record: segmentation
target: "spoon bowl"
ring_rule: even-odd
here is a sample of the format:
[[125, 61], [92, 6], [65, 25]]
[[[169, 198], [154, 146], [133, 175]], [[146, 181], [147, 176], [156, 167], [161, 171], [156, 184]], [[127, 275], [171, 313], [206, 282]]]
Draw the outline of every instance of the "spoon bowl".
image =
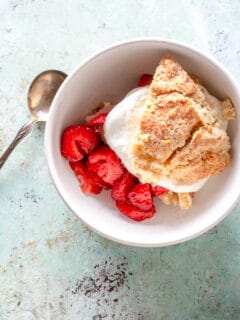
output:
[[66, 77], [66, 74], [61, 71], [55, 70], [48, 70], [39, 74], [33, 81], [29, 88], [28, 95], [28, 106], [32, 115], [40, 121], [47, 121], [48, 112], [54, 97], [59, 88]]

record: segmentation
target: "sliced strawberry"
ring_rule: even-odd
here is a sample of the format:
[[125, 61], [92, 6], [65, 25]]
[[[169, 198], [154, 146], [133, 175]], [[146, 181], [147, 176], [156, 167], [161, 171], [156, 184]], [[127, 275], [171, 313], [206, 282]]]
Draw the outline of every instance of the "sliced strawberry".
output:
[[105, 122], [107, 115], [107, 113], [101, 113], [99, 114], [91, 120], [87, 122], [83, 125], [88, 126], [89, 126], [93, 128], [99, 135], [104, 142], [105, 142], [104, 131], [103, 125]]
[[138, 84], [139, 87], [143, 87], [151, 84], [153, 77], [152, 75], [148, 74], [143, 74], [140, 79], [138, 83]]
[[124, 214], [130, 218], [136, 221], [142, 221], [146, 219], [151, 218], [154, 214], [156, 212], [154, 207], [150, 208], [152, 209], [148, 211], [144, 211], [137, 207], [127, 203], [117, 201], [116, 204], [117, 208]]
[[100, 186], [101, 186], [102, 189], [107, 190], [111, 189], [112, 187], [112, 185], [108, 183], [107, 183], [99, 176], [89, 168], [88, 163], [86, 163], [86, 168], [87, 176], [93, 177], [91, 178]]
[[158, 196], [167, 192], [168, 192], [168, 189], [165, 188], [160, 186], [153, 186], [155, 187], [151, 187], [151, 190], [152, 196]]
[[129, 193], [128, 198], [131, 204], [139, 208], [144, 211], [148, 211], [152, 210], [153, 205], [151, 192], [151, 188], [150, 184], [146, 183], [145, 184], [139, 183], [138, 184], [133, 187], [133, 188]]
[[128, 201], [128, 194], [129, 192], [133, 187], [136, 181], [136, 177], [134, 177], [131, 173], [127, 172], [126, 172], [117, 180], [113, 186], [111, 194], [113, 200], [117, 201], [126, 202]]
[[85, 164], [83, 161], [80, 161], [76, 162], [69, 162], [69, 163], [80, 183], [80, 186], [82, 190], [86, 195], [90, 195], [94, 194], [94, 195], [98, 194], [102, 191], [102, 187], [98, 184], [96, 182], [94, 178], [94, 176], [89, 175], [87, 171], [86, 170]]
[[94, 126], [103, 125], [105, 122], [107, 115], [107, 113], [101, 113], [97, 115], [95, 116], [97, 117], [95, 117], [89, 121], [84, 124], [87, 126]]
[[103, 180], [94, 173], [89, 170], [88, 169], [83, 161], [80, 161], [76, 162], [69, 162], [70, 165], [80, 183], [80, 186], [82, 190], [86, 195], [95, 194], [99, 194], [102, 190], [103, 189], [107, 189], [110, 187]]
[[84, 162], [82, 161], [79, 161], [75, 162], [69, 162], [69, 164], [71, 168], [74, 172], [79, 181], [80, 181], [85, 177], [86, 173], [86, 167]]
[[89, 153], [95, 149], [99, 145], [101, 141], [99, 135], [91, 128], [83, 126], [74, 125], [65, 129], [62, 135], [61, 148], [61, 154], [70, 161], [78, 161], [83, 159], [84, 155]]
[[70, 161], [77, 161], [81, 160], [84, 156], [84, 154], [83, 150], [81, 150], [79, 146], [76, 142], [77, 138], [79, 135], [79, 131], [77, 126], [71, 126], [64, 130], [64, 131], [62, 135], [61, 144], [61, 152], [62, 156], [66, 158]]
[[111, 185], [113, 185], [121, 176], [126, 170], [122, 164], [121, 161], [115, 153], [109, 147], [105, 145], [96, 150], [89, 155], [88, 160], [88, 168], [92, 171], [94, 172], [100, 177], [107, 183]]
[[94, 129], [98, 134], [103, 142], [106, 143], [104, 129], [103, 125], [98, 125], [92, 128], [94, 128]]

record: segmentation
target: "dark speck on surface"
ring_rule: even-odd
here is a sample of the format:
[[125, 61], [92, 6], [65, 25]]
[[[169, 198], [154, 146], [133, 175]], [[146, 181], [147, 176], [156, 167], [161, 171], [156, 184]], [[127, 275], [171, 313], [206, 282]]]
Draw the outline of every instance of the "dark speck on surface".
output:
[[93, 315], [93, 320], [99, 320], [103, 319], [107, 317], [107, 314], [101, 315], [103, 314], [99, 314], [94, 316]]
[[37, 203], [38, 201], [39, 200], [43, 199], [41, 197], [37, 197], [33, 189], [29, 190], [31, 191], [26, 191], [24, 194], [25, 199], [30, 199], [33, 203]]
[[105, 29], [106, 27], [106, 23], [102, 23], [101, 26], [100, 24], [98, 28], [101, 29]]
[[114, 292], [118, 292], [125, 284], [127, 288], [129, 288], [127, 284], [128, 282], [128, 277], [134, 273], [128, 271], [128, 264], [126, 258], [124, 258], [114, 264], [106, 259], [103, 264], [95, 264], [93, 273], [91, 276], [87, 275], [83, 276], [82, 278], [78, 280], [73, 289], [71, 290], [72, 294], [82, 294], [87, 297], [91, 297], [97, 293], [104, 297], [106, 293]]

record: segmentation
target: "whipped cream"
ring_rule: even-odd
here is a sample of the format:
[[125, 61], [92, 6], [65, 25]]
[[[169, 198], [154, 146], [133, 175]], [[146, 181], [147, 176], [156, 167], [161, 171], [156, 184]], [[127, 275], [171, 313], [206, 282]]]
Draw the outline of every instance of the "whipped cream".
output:
[[[137, 88], [132, 90], [126, 95], [124, 99], [113, 108], [108, 115], [104, 126], [105, 136], [108, 145], [112, 148], [122, 161], [129, 172], [136, 176], [138, 176], [132, 164], [133, 162], [132, 143], [136, 133], [138, 124], [144, 111], [145, 101], [145, 97], [149, 88], [147, 87]], [[157, 185], [164, 187], [174, 192], [182, 193], [185, 192], [195, 192], [202, 188], [209, 178], [209, 177], [202, 179], [190, 184], [175, 184], [169, 177], [163, 177], [158, 181]], [[218, 106], [220, 123], [219, 121], [219, 126], [226, 128], [227, 122], [222, 120], [221, 111], [221, 102], [216, 98], [210, 95], [204, 87], [201, 87], [207, 100], [210, 105], [213, 104]]]

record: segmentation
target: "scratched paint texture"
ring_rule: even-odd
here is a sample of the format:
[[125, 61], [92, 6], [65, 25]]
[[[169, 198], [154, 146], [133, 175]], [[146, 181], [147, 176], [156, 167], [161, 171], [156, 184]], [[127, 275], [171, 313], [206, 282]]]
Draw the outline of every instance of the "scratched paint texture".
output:
[[[167, 320], [203, 320], [240, 319], [240, 205], [219, 225], [201, 237], [183, 244], [165, 248], [147, 249], [128, 247], [109, 241], [95, 234], [83, 226], [65, 205], [57, 193], [48, 174], [43, 145], [44, 126], [38, 126], [18, 147], [0, 173], [0, 320], [66, 319]], [[89, 54], [116, 41], [143, 36], [159, 36], [172, 38], [187, 42], [198, 48], [209, 51], [220, 61], [240, 80], [240, 48], [239, 41], [240, 19], [240, 4], [239, 0], [225, 1], [159, 1], [118, 1], [92, 0], [86, 1], [0, 0], [0, 151], [7, 147], [17, 130], [30, 117], [26, 105], [26, 95], [29, 83], [40, 71], [51, 68], [61, 69], [68, 73]]]

